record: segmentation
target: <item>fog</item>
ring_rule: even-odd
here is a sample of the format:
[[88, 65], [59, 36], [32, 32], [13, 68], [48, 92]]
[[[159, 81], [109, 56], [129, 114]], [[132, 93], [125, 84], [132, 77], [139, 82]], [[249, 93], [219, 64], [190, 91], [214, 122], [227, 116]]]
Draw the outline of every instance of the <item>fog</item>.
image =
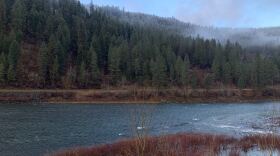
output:
[[220, 41], [220, 42], [224, 42], [227, 40], [229, 40], [233, 42], [238, 42], [243, 46], [247, 46], [245, 47], [252, 46], [276, 46], [280, 45], [280, 27], [268, 28], [219, 28], [209, 27], [195, 26], [190, 34], [188, 30], [187, 29], [185, 35], [190, 36], [188, 35], [194, 36], [192, 37], [199, 36], [208, 39], [216, 39]]
[[107, 6], [99, 7], [95, 6], [95, 7], [103, 10], [107, 15], [122, 21], [132, 24], [132, 25], [147, 26], [155, 27], [167, 30], [167, 31], [174, 32], [187, 37], [189, 36], [196, 37], [198, 36], [207, 39], [215, 39], [225, 44], [227, 40], [233, 42], [237, 42], [244, 47], [259, 46], [280, 46], [280, 27], [255, 28], [221, 28], [210, 26], [202, 26], [190, 23], [180, 21], [175, 18], [165, 18], [152, 15], [149, 15], [141, 13], [137, 13], [127, 12], [116, 7]]

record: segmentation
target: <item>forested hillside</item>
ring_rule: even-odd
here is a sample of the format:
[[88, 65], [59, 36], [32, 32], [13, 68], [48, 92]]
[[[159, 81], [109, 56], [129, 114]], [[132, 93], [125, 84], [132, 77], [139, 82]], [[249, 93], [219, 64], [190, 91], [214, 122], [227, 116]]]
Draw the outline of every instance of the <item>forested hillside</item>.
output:
[[[195, 37], [199, 36], [208, 39], [216, 39], [224, 45], [228, 39], [232, 42], [239, 42], [242, 46], [247, 48], [267, 46], [274, 48], [280, 45], [280, 27], [255, 28], [218, 28], [211, 26], [202, 26], [190, 23], [183, 22], [178, 20], [174, 18], [169, 18], [159, 17], [154, 15], [150, 15], [141, 13], [126, 12], [125, 9], [121, 10], [117, 7], [102, 6], [102, 11], [107, 15], [122, 21], [127, 22], [133, 25], [139, 25], [147, 27], [155, 27], [158, 29], [164, 29], [167, 31], [179, 34], [185, 36], [190, 36]], [[265, 50], [260, 50], [260, 52], [268, 52]]]
[[77, 0], [0, 0], [0, 81], [2, 87], [60, 88], [97, 88], [108, 86], [130, 85], [135, 84], [142, 86], [153, 86], [158, 88], [175, 86], [196, 88], [201, 87], [205, 88], [216, 87], [220, 84], [243, 88], [248, 87], [261, 87], [273, 85], [279, 83], [280, 54], [276, 51], [271, 51], [271, 55], [262, 55], [258, 53], [249, 53], [237, 43], [231, 43], [221, 44], [217, 41], [200, 38], [186, 37], [173, 31], [169, 31], [157, 27], [135, 24], [111, 16], [102, 8], [92, 5], [88, 8], [82, 5]]

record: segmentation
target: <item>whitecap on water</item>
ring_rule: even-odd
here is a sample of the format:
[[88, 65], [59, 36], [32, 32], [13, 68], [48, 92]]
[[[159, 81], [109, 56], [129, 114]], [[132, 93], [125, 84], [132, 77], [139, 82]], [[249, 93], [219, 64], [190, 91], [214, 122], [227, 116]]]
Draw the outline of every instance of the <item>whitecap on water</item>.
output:
[[142, 130], [146, 128], [144, 127], [138, 126], [137, 129], [138, 130]]
[[195, 121], [199, 121], [199, 119], [198, 118], [194, 118], [191, 120]]
[[164, 126], [164, 129], [169, 129], [171, 127], [167, 126]]
[[251, 129], [243, 129], [240, 131], [244, 133], [255, 134], [272, 134], [272, 132], [270, 131], [259, 130]]
[[227, 125], [218, 125], [215, 127], [221, 128], [225, 128], [236, 129], [240, 129], [242, 127], [237, 126]]

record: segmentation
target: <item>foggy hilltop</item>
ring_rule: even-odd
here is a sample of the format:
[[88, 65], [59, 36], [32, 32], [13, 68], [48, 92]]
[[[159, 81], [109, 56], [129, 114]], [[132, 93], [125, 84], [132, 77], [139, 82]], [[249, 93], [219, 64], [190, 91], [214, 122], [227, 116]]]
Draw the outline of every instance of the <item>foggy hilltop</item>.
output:
[[127, 11], [119, 9], [118, 7], [104, 6], [102, 7], [97, 7], [105, 12], [105, 13], [113, 18], [126, 22], [130, 24], [140, 25], [148, 27], [157, 27], [164, 30], [186, 36], [198, 37], [196, 36], [202, 37], [206, 39], [214, 39], [218, 40], [222, 43], [224, 43], [228, 40], [232, 42], [237, 42], [244, 47], [273, 46], [280, 46], [280, 27], [255, 28], [221, 28], [210, 26], [202, 26], [190, 23], [180, 21], [175, 18], [167, 17], [162, 17], [140, 13], [127, 12]]

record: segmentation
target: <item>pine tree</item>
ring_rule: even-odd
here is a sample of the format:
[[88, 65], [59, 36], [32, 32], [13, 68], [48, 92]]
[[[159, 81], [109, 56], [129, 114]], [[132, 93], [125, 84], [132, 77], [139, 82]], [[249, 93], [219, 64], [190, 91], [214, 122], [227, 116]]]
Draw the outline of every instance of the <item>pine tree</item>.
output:
[[77, 54], [77, 60], [78, 64], [82, 64], [81, 63], [85, 58], [86, 51], [87, 45], [87, 34], [86, 29], [85, 25], [86, 26], [84, 22], [80, 17], [76, 17], [75, 20], [75, 25], [77, 36], [77, 47], [78, 45]]
[[153, 85], [158, 88], [165, 87], [167, 84], [167, 69], [164, 59], [161, 55], [158, 55], [156, 59], [156, 61], [152, 61], [151, 65], [152, 71], [152, 77]]
[[[144, 60], [143, 56], [144, 58], [143, 49], [140, 47], [143, 47], [143, 45], [144, 44], [140, 43], [135, 46], [134, 47], [132, 50], [132, 58], [133, 68], [134, 66], [133, 70], [133, 74], [132, 75], [134, 80], [141, 84], [143, 82], [144, 72], [143, 74], [144, 70], [143, 68], [144, 66]], [[120, 50], [119, 51], [120, 53]]]
[[175, 68], [176, 78], [178, 86], [179, 85], [184, 85], [184, 86], [186, 85], [188, 80], [187, 79], [187, 66], [188, 66], [186, 61], [183, 61], [181, 57], [178, 57], [176, 61]]
[[229, 63], [227, 62], [224, 67], [223, 72], [224, 70], [223, 75], [224, 73], [223, 78], [225, 84], [230, 84], [232, 81], [231, 71], [231, 67]]
[[72, 67], [69, 67], [63, 80], [64, 88], [68, 89], [72, 89], [70, 88], [74, 87], [76, 79], [77, 73], [76, 74], [76, 69]]
[[[104, 60], [102, 52], [102, 48], [101, 48], [102, 46], [100, 36], [94, 36], [92, 37], [92, 41], [91, 45], [94, 49], [97, 55], [97, 59], [98, 67], [101, 69], [103, 68], [105, 63], [104, 63], [103, 59]], [[101, 72], [103, 71], [99, 71]]]
[[54, 57], [55, 53], [54, 52], [56, 48], [57, 44], [57, 42], [59, 42], [54, 34], [51, 34], [48, 40], [48, 49], [50, 53], [50, 55], [53, 55]]
[[69, 49], [69, 45], [71, 41], [70, 36], [70, 31], [65, 21], [64, 22], [64, 18], [61, 23], [59, 25], [57, 29], [56, 35], [58, 39], [61, 43], [64, 49], [64, 51], [68, 51]]
[[83, 88], [87, 86], [88, 82], [88, 77], [87, 79], [88, 73], [87, 75], [86, 67], [84, 62], [83, 61], [79, 68], [78, 82], [79, 82], [80, 87], [84, 87]]
[[[128, 44], [126, 41], [123, 41], [120, 46], [119, 53], [120, 51], [120, 59], [121, 57], [120, 64], [120, 69], [123, 73], [123, 76], [127, 78], [130, 76], [128, 70], [129, 72], [130, 67], [131, 69], [130, 65], [128, 65], [130, 61], [129, 56], [130, 58], [130, 54]], [[147, 65], [149, 69], [149, 63], [148, 64], [145, 64], [146, 67]], [[146, 61], [150, 62], [148, 61], [150, 60], [146, 60]]]
[[38, 27], [40, 20], [39, 12], [36, 7], [35, 3], [34, 2], [31, 9], [28, 13], [27, 22], [27, 29], [29, 33], [30, 34], [34, 37], [37, 37], [38, 32], [38, 30], [39, 32]]
[[5, 28], [6, 22], [6, 9], [5, 0], [0, 0], [0, 36], [1, 34]]
[[60, 76], [59, 71], [59, 63], [58, 58], [56, 55], [51, 66], [50, 73], [50, 77], [52, 85], [52, 86], [56, 86], [58, 84]]
[[20, 51], [20, 47], [18, 42], [14, 40], [11, 44], [9, 50], [8, 60], [9, 64], [8, 73], [8, 79], [11, 83], [12, 82], [16, 80], [16, 72], [17, 62], [19, 57]]
[[238, 81], [237, 86], [242, 89], [246, 87], [246, 74], [244, 69], [241, 69], [240, 75]]
[[264, 66], [262, 60], [262, 59], [259, 53], [257, 53], [253, 66], [253, 70], [252, 77], [255, 87], [256, 87], [260, 88], [264, 86]]
[[12, 25], [15, 30], [15, 31], [20, 32], [25, 32], [27, 25], [26, 27], [27, 23], [27, 10], [23, 0], [16, 0], [13, 6], [12, 11]]
[[110, 77], [111, 84], [116, 85], [121, 78], [120, 63], [121, 58], [120, 57], [119, 49], [115, 47], [110, 47], [109, 54], [108, 56]]
[[182, 69], [181, 74], [182, 79], [181, 81], [183, 85], [184, 86], [188, 85], [189, 81], [189, 71], [190, 65], [189, 58], [186, 56], [184, 60]]
[[91, 46], [89, 51], [90, 57], [89, 55], [90, 59], [89, 68], [90, 77], [90, 81], [92, 82], [89, 82], [93, 85], [97, 85], [100, 84], [101, 78], [100, 72], [98, 67], [97, 60], [97, 56], [96, 51], [95, 51], [93, 46]]
[[[169, 76], [169, 80], [171, 81], [172, 84], [175, 81], [176, 77], [176, 68], [178, 67], [175, 67], [177, 62], [175, 53], [173, 52], [171, 47], [168, 47], [164, 49], [164, 53], [166, 56], [167, 67], [167, 71]], [[182, 66], [183, 62], [181, 59], [182, 62], [180, 62]]]
[[216, 81], [217, 80], [221, 80], [223, 77], [224, 73], [223, 68], [225, 65], [225, 59], [226, 61], [224, 54], [223, 55], [221, 47], [217, 46], [219, 47], [216, 47], [215, 54], [212, 66], [212, 70], [215, 76]]
[[66, 52], [64, 48], [59, 40], [56, 40], [56, 41], [54, 49], [53, 54], [57, 56], [58, 60], [59, 72], [60, 74], [64, 74], [65, 70], [65, 64], [66, 56]]
[[[9, 45], [14, 41], [18, 41], [17, 36], [14, 30], [11, 30], [7, 38], [7, 42]], [[8, 46], [7, 46], [8, 48], [10, 47]], [[9, 52], [9, 49], [8, 50]]]
[[9, 82], [15, 82], [16, 80], [16, 78], [15, 67], [14, 67], [10, 65], [9, 65], [7, 77]]
[[273, 62], [269, 60], [265, 60], [265, 63], [263, 63], [264, 76], [263, 74], [264, 85], [274, 85], [274, 84], [277, 80], [279, 77], [279, 72], [277, 67]]
[[42, 43], [41, 47], [40, 45], [39, 54], [38, 62], [39, 64], [39, 73], [40, 81], [44, 86], [48, 77], [49, 59], [48, 49], [46, 44], [44, 43]]
[[0, 82], [1, 84], [5, 84], [6, 79], [5, 76], [6, 78], [5, 65], [5, 55], [2, 51], [0, 58]]

